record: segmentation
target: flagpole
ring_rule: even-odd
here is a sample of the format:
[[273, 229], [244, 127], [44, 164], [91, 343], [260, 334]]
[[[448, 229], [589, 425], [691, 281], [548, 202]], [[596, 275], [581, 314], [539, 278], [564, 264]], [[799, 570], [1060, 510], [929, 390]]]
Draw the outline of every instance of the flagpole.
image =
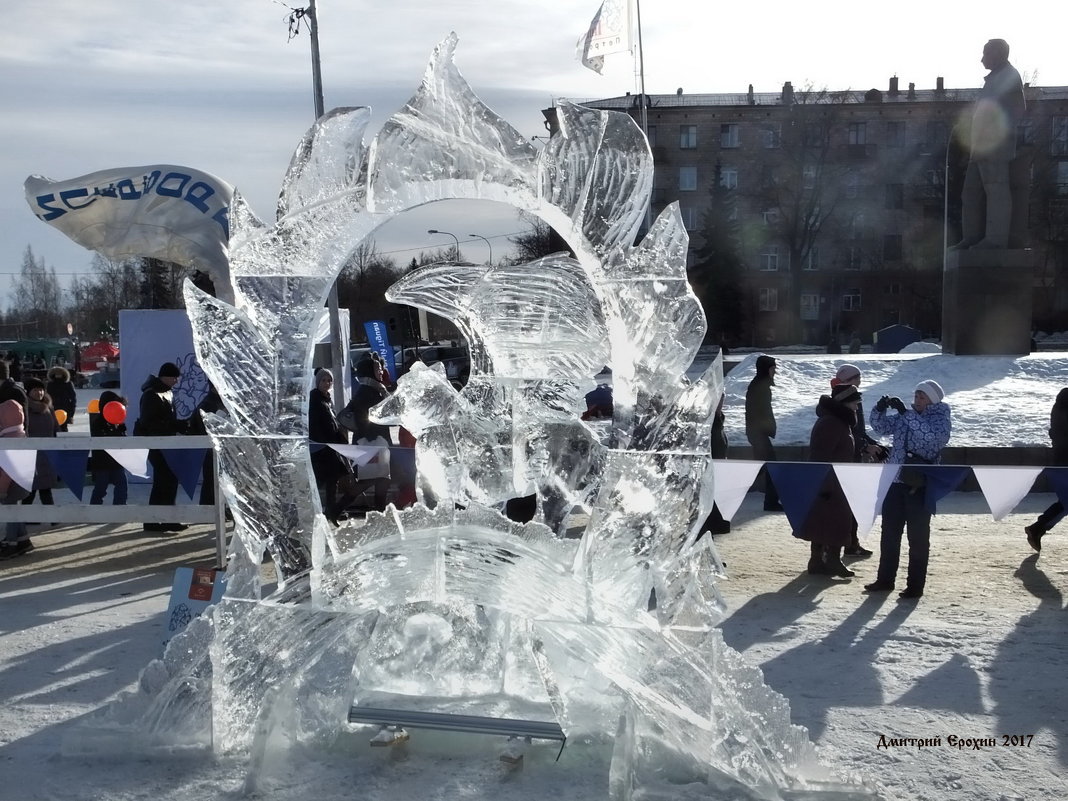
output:
[[644, 63], [641, 19], [640, 4], [640, 0], [635, 0], [638, 46], [639, 95], [640, 109], [640, 124], [643, 132], [648, 138], [648, 129], [647, 106], [645, 96]]
[[[648, 142], [648, 121], [644, 74], [644, 62], [640, 5], [640, 0], [634, 0], [635, 5], [637, 29], [638, 49], [639, 92], [640, 112], [639, 117], [641, 130]], [[652, 221], [651, 197], [647, 200], [644, 218], [645, 222], [645, 233], [651, 229]]]

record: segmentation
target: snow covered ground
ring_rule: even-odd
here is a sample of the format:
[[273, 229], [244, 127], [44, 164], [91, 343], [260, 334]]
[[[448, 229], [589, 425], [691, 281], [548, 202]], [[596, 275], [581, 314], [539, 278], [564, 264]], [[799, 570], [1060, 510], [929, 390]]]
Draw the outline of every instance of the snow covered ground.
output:
[[[750, 495], [734, 519], [733, 532], [716, 540], [731, 577], [720, 585], [732, 611], [722, 627], [726, 641], [763, 670], [768, 684], [789, 698], [795, 723], [806, 726], [826, 761], [862, 775], [893, 799], [995, 801], [1063, 798], [1068, 760], [1068, 696], [1062, 692], [1068, 655], [1065, 597], [1068, 592], [1068, 544], [1056, 532], [1046, 538], [1040, 559], [1025, 543], [1022, 529], [1054, 496], [1032, 494], [1006, 519], [994, 523], [980, 493], [955, 493], [942, 502], [935, 520], [928, 592], [915, 604], [861, 594], [861, 585], [874, 577], [875, 559], [855, 563], [855, 580], [810, 578], [804, 571], [808, 545], [792, 538], [783, 515], [760, 512], [760, 495]], [[134, 526], [58, 527], [34, 534], [37, 551], [0, 566], [0, 799], [103, 801], [232, 799], [244, 796], [247, 758], [242, 756], [106, 759], [62, 755], [64, 738], [77, 723], [134, 684], [141, 669], [158, 654], [174, 568], [213, 562], [212, 532], [202, 525], [170, 538], [146, 537]], [[286, 801], [449, 799], [588, 800], [606, 798], [609, 745], [572, 741], [557, 764], [552, 744], [535, 746], [521, 771], [504, 771], [492, 739], [417, 732], [404, 760], [398, 752], [367, 747], [367, 731], [355, 730], [318, 750], [272, 754], [255, 796]], [[909, 398], [917, 381], [935, 377], [945, 388], [954, 411], [954, 444], [1045, 445], [1049, 408], [1057, 391], [1068, 383], [1068, 355], [1043, 353], [1021, 358], [964, 359], [928, 354], [901, 359], [808, 356], [781, 358], [775, 400], [782, 443], [806, 443], [814, 406], [838, 363], [852, 361], [864, 370], [868, 409], [883, 392]], [[741, 444], [742, 400], [753, 366], [744, 362], [728, 376], [728, 417], [732, 439]], [[876, 546], [878, 523], [867, 544]]]
[[[1062, 798], [1068, 759], [1068, 695], [1063, 693], [1068, 589], [1068, 541], [1049, 535], [1040, 559], [1025, 544], [1021, 527], [1053, 498], [1034, 494], [1003, 522], [993, 523], [980, 495], [950, 495], [935, 519], [928, 593], [917, 604], [898, 603], [895, 596], [865, 597], [859, 587], [874, 576], [875, 560], [854, 563], [858, 578], [847, 581], [810, 578], [803, 572], [808, 546], [792, 538], [782, 516], [762, 514], [758, 495], [751, 495], [735, 519], [733, 532], [716, 540], [732, 578], [720, 585], [733, 611], [722, 627], [727, 642], [764, 670], [767, 683], [789, 699], [795, 722], [808, 728], [824, 759], [882, 784], [888, 798], [918, 801], [1003, 801]], [[60, 755], [64, 736], [79, 721], [135, 682], [140, 669], [158, 653], [173, 568], [212, 562], [211, 533], [201, 526], [172, 538], [145, 538], [131, 527], [57, 528], [36, 536], [36, 552], [0, 566], [0, 679], [5, 703], [0, 708], [0, 798], [22, 801], [110, 801], [232, 799], [243, 796], [246, 761], [241, 757], [105, 760]], [[552, 744], [536, 745], [521, 772], [507, 772], [496, 759], [497, 747], [490, 738], [417, 732], [404, 761], [367, 746], [366, 729], [310, 752], [270, 758], [258, 797], [288, 801], [498, 799], [604, 799], [609, 752], [605, 744], [569, 743], [559, 764]], [[978, 749], [952, 746], [950, 737], [988, 741]], [[927, 747], [895, 744], [910, 738], [939, 741]]]

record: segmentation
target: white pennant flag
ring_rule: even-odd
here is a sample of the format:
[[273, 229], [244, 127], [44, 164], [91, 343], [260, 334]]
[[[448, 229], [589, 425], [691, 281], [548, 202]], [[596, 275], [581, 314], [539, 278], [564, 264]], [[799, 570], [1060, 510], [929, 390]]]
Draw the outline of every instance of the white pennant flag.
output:
[[1042, 471], [1043, 467], [973, 467], [972, 470], [978, 482], [995, 521], [999, 521], [1015, 508], [1030, 491], [1035, 480]]
[[858, 535], [866, 534], [870, 531], [879, 512], [884, 498], [899, 469], [899, 464], [833, 464], [834, 469], [840, 485], [846, 497], [858, 525]]
[[601, 75], [603, 68], [605, 55], [633, 51], [633, 0], [604, 0], [591, 22], [587, 31], [576, 43], [577, 55], [585, 66]]
[[33, 481], [36, 470], [36, 451], [28, 450], [12, 450], [0, 449], [0, 469], [7, 473], [14, 482], [28, 491], [32, 489]]
[[713, 460], [714, 478], [714, 499], [724, 520], [730, 521], [736, 513], [764, 463], [760, 461], [736, 460]]
[[105, 449], [105, 452], [109, 455], [132, 475], [140, 477], [149, 477], [147, 458], [148, 460], [148, 449]]
[[328, 446], [355, 463], [358, 466], [365, 466], [375, 457], [379, 455], [384, 449], [388, 457], [388, 448], [384, 448], [377, 446], [355, 445], [337, 444], [332, 443]]

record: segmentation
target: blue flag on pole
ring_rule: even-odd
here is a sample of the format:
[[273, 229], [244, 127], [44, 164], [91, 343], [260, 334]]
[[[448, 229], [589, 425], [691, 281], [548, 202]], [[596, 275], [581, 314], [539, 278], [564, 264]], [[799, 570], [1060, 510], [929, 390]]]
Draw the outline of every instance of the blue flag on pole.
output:
[[365, 321], [364, 326], [369, 346], [380, 354], [387, 369], [391, 380], [396, 382], [397, 374], [394, 352], [389, 340], [386, 324], [382, 320]]

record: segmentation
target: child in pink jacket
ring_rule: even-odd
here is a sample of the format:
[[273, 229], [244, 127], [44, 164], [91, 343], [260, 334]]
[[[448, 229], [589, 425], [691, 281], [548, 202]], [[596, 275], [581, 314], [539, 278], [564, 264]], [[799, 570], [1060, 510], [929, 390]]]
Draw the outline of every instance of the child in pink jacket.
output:
[[[34, 547], [29, 538], [27, 526], [25, 522], [7, 522], [6, 527], [6, 536], [0, 544], [0, 560], [9, 559], [30, 552]], [[13, 399], [0, 403], [0, 437], [25, 438], [25, 414], [22, 405]], [[0, 468], [0, 504], [9, 505], [20, 503], [23, 498], [27, 497], [27, 491], [19, 485], [4, 471]]]

